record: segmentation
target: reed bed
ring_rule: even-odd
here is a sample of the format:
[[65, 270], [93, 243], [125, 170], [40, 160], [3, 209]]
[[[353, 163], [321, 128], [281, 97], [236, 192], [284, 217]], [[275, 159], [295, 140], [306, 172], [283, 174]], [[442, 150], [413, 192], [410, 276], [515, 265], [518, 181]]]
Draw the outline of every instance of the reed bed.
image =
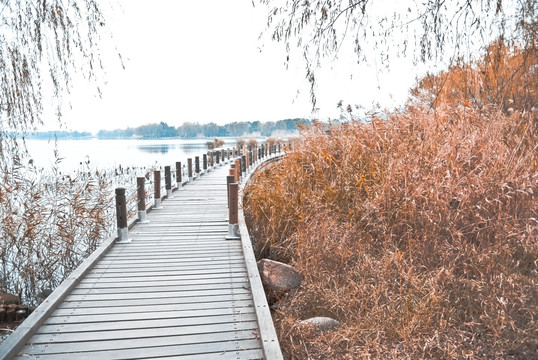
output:
[[[120, 167], [97, 170], [90, 167], [89, 161], [82, 163], [79, 169], [69, 173], [60, 173], [55, 166], [50, 171], [36, 168], [32, 162], [23, 164], [23, 158], [16, 157], [13, 161], [4, 163], [0, 185], [0, 292], [6, 292], [18, 295], [27, 305], [37, 305], [90, 254], [96, 249], [103, 240], [115, 233], [116, 227], [114, 189], [119, 186], [127, 189], [127, 209], [130, 218], [137, 216], [136, 176], [146, 176], [146, 205], [151, 205], [154, 199], [153, 179], [152, 170], [163, 170], [156, 165], [145, 167]], [[165, 194], [164, 183], [162, 179], [161, 195]], [[182, 174], [186, 177], [186, 170], [183, 165]], [[57, 158], [56, 166], [61, 159]]]
[[[286, 359], [407, 359], [498, 358], [517, 359], [538, 358], [538, 203], [538, 121], [535, 112], [514, 112], [507, 114], [492, 108], [476, 109], [464, 106], [440, 106], [433, 113], [429, 107], [409, 106], [404, 112], [391, 114], [384, 121], [376, 118], [366, 124], [354, 121], [337, 126], [317, 124], [303, 132], [304, 141], [295, 143], [294, 149], [277, 165], [256, 175], [243, 196], [247, 223], [255, 241], [257, 256], [290, 263], [304, 275], [304, 283], [299, 289], [272, 300], [273, 314]], [[299, 326], [298, 321], [315, 316], [329, 316], [341, 321], [342, 327], [336, 331], [321, 333]]]

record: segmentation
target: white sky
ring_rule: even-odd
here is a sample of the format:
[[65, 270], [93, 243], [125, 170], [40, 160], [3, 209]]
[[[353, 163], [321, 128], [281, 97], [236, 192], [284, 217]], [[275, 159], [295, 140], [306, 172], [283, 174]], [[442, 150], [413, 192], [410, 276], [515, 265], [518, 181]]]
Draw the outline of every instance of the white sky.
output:
[[[70, 99], [72, 108], [63, 112], [67, 130], [92, 131], [139, 126], [143, 124], [164, 121], [173, 126], [178, 126], [187, 121], [205, 123], [212, 121], [221, 124], [236, 121], [274, 121], [282, 119], [300, 117], [338, 118], [337, 102], [342, 99], [345, 104], [360, 104], [369, 109], [375, 101], [386, 107], [402, 104], [415, 80], [415, 72], [408, 61], [392, 62], [390, 73], [379, 74], [375, 65], [359, 68], [353, 55], [342, 56], [338, 62], [324, 64], [325, 71], [318, 77], [317, 103], [318, 113], [312, 114], [309, 99], [309, 85], [306, 81], [304, 66], [294, 62], [287, 71], [284, 65], [286, 56], [282, 44], [259, 41], [258, 37], [266, 25], [265, 8], [259, 5], [254, 8], [251, 0], [206, 0], [202, 1], [182, 0], [119, 0], [123, 9], [115, 11], [108, 24], [127, 67], [123, 71], [115, 61], [106, 62], [106, 85], [102, 86], [102, 99], [95, 98], [87, 83], [77, 83]], [[55, 127], [55, 121], [47, 122], [47, 128]]]

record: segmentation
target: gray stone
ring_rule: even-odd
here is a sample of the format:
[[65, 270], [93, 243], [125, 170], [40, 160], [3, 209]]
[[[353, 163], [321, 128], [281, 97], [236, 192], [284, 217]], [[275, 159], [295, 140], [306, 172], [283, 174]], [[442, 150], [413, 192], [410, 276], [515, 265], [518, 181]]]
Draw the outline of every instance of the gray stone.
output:
[[1, 294], [0, 295], [0, 304], [6, 304], [4, 305], [15, 304], [21, 304], [21, 301], [19, 297], [15, 295], [7, 293], [3, 293]]
[[302, 282], [302, 275], [289, 265], [279, 262], [267, 259], [263, 259], [257, 262], [259, 272], [264, 286], [268, 289], [275, 292], [285, 292], [299, 287]]
[[318, 331], [324, 332], [338, 329], [341, 325], [338, 321], [329, 317], [314, 317], [300, 322], [300, 325], [305, 326], [315, 327]]

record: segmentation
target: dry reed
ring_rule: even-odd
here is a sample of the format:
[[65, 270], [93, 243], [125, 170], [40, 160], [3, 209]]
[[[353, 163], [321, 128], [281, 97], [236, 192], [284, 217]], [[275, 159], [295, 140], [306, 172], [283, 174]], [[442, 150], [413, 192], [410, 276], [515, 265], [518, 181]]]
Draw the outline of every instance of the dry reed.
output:
[[[285, 357], [294, 359], [425, 358], [538, 358], [537, 324], [538, 304], [538, 203], [535, 196], [538, 191], [538, 123], [535, 113], [514, 112], [509, 116], [494, 109], [475, 110], [469, 107], [439, 107], [433, 114], [428, 108], [416, 106], [390, 116], [388, 120], [373, 119], [370, 123], [352, 122], [328, 128], [318, 124], [303, 132], [304, 142], [295, 142], [294, 149], [279, 164], [256, 176], [245, 193], [244, 202], [248, 225], [256, 242], [257, 255], [290, 263], [305, 275], [305, 282], [298, 291], [289, 293], [275, 305], [274, 317]], [[343, 323], [338, 331], [322, 334], [310, 332], [297, 325], [298, 321], [314, 316], [331, 316]]]

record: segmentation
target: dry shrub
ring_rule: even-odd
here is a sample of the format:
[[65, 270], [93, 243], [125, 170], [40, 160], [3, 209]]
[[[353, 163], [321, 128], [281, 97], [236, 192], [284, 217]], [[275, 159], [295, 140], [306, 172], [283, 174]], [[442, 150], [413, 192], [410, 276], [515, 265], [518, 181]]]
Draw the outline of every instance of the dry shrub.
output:
[[246, 144], [246, 140], [242, 138], [237, 138], [236, 141], [236, 148], [238, 149], [242, 149]]
[[[538, 208], [535, 194], [538, 190], [538, 121], [534, 114], [516, 112], [509, 116], [493, 109], [475, 110], [469, 107], [444, 107], [433, 113], [423, 107], [409, 107], [405, 113], [392, 114], [386, 121], [375, 119], [368, 124], [353, 122], [325, 130], [318, 123], [303, 133], [304, 139], [277, 165], [255, 177], [245, 193], [244, 203], [249, 227], [256, 242], [257, 255], [290, 263], [305, 275], [304, 286], [279, 301], [274, 316], [282, 347], [287, 357], [300, 359], [375, 358], [537, 358], [538, 354], [536, 315], [538, 311]], [[332, 316], [344, 324], [338, 331], [322, 334], [306, 331], [297, 325], [298, 321], [314, 316]]]
[[246, 145], [248, 150], [251, 151], [255, 149], [256, 149], [257, 145], [258, 145], [258, 141], [256, 139], [250, 138], [252, 139], [249, 139]]
[[225, 141], [221, 139], [219, 139], [215, 137], [213, 140], [205, 142], [208, 149], [209, 150], [217, 149], [221, 147], [225, 144]]

